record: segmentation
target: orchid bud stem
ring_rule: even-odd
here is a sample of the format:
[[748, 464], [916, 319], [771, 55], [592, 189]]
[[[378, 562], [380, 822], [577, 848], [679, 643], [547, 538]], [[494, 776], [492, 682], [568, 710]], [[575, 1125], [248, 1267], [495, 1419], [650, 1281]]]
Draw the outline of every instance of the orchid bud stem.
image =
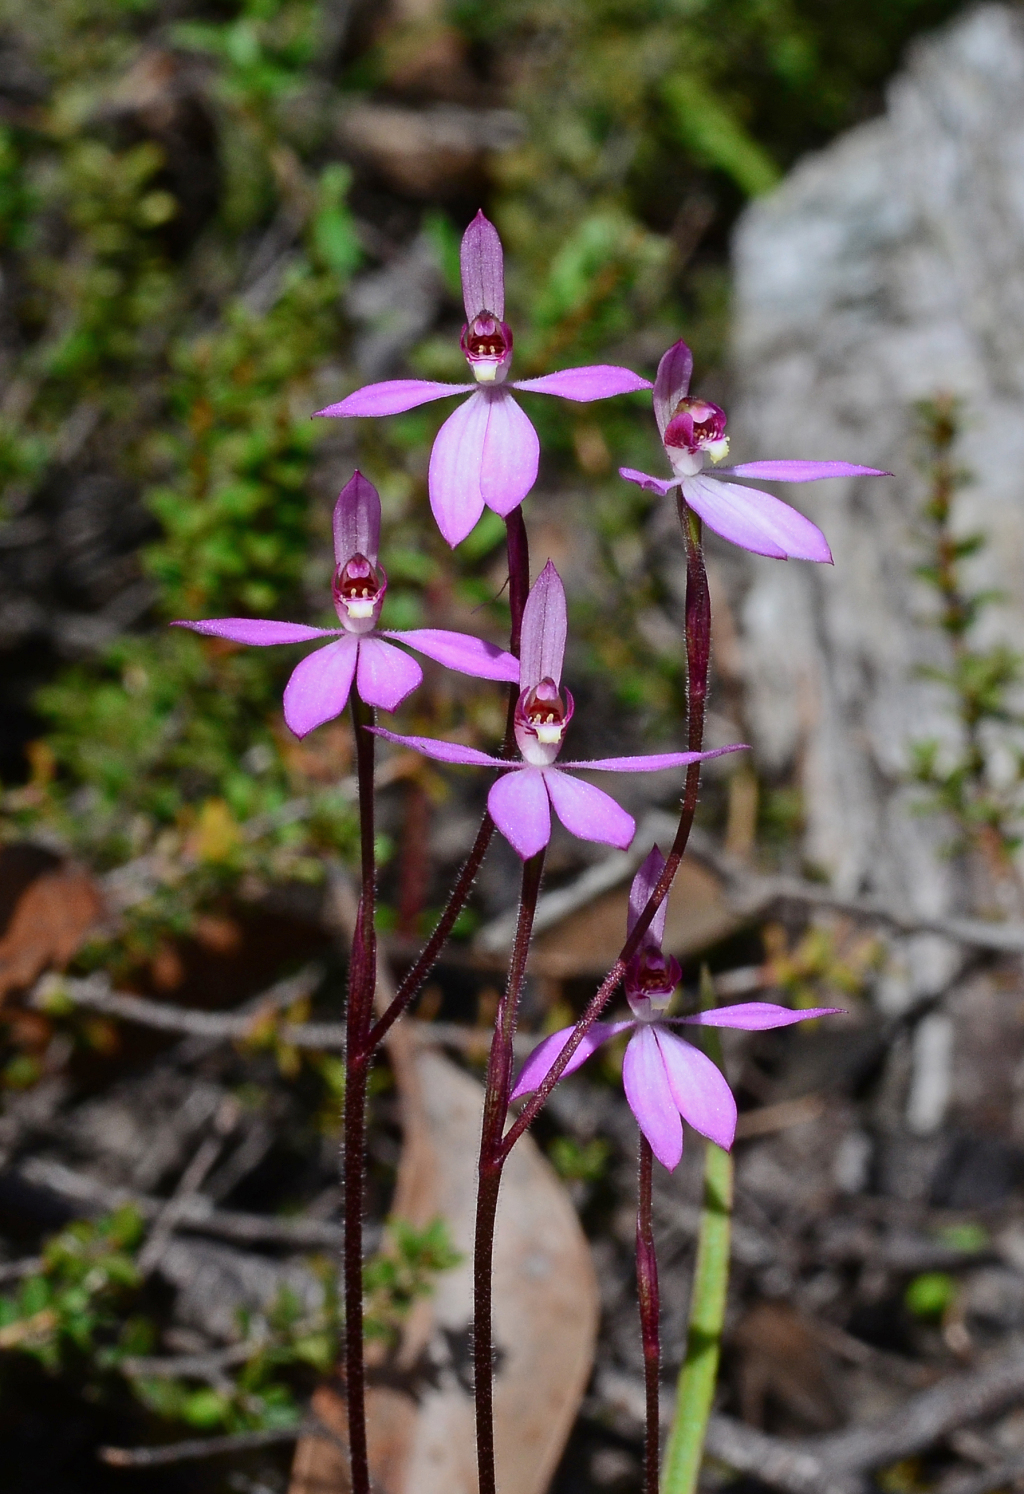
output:
[[644, 1471], [644, 1494], [658, 1494], [659, 1452], [660, 1312], [657, 1264], [653, 1232], [652, 1209], [653, 1153], [647, 1138], [641, 1134], [639, 1146], [638, 1203], [636, 1245], [637, 1286], [645, 1378], [646, 1419]]
[[502, 1148], [502, 1137], [508, 1110], [514, 1060], [513, 1045], [518, 1008], [522, 991], [545, 855], [542, 851], [524, 863], [519, 911], [505, 990], [499, 1005], [488, 1063], [481, 1138], [474, 1261], [474, 1374], [479, 1494], [495, 1494], [493, 1395], [492, 1263], [495, 1218], [503, 1166], [507, 1155]]
[[369, 1039], [376, 979], [374, 805], [374, 736], [363, 728], [373, 724], [374, 714], [353, 688], [351, 707], [356, 753], [361, 841], [361, 890], [351, 952], [346, 1023], [346, 1080], [344, 1106], [343, 1164], [345, 1196], [343, 1267], [345, 1315], [345, 1365], [352, 1494], [370, 1494], [365, 1408], [365, 1381], [363, 1335], [363, 1218], [365, 1195], [366, 1088], [374, 1049]]
[[[489, 813], [485, 812], [473, 845], [460, 873], [446, 906], [422, 951], [401, 982], [391, 1004], [372, 1029], [368, 1041], [372, 1049], [377, 1047], [395, 1021], [408, 1006], [426, 980], [464, 907], [490, 844], [495, 828]], [[516, 508], [506, 519], [506, 526], [511, 618], [510, 652], [519, 657], [523, 609], [529, 592], [529, 554], [527, 534], [520, 507]], [[515, 755], [514, 717], [519, 693], [519, 684], [510, 684], [506, 728], [500, 755], [510, 758]]]
[[[627, 963], [639, 948], [659, 907], [667, 896], [682, 859], [694, 819], [699, 792], [700, 762], [695, 762], [687, 768], [680, 818], [672, 848], [645, 908], [641, 912], [616, 961], [588, 1005], [555, 1062], [506, 1133], [501, 1147], [505, 1156], [533, 1122], [594, 1022], [598, 1020], [625, 974]], [[687, 555], [687, 583], [685, 609], [685, 629], [689, 710], [688, 725], [688, 748], [694, 752], [702, 749], [710, 651], [711, 608], [702, 541], [702, 523], [681, 499], [679, 509]]]

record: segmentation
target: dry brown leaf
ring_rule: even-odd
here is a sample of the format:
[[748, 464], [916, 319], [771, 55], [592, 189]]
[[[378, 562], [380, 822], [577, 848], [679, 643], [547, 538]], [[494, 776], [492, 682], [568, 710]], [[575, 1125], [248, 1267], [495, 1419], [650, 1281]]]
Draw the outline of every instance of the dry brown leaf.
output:
[[67, 865], [37, 876], [20, 892], [0, 942], [0, 1001], [13, 991], [28, 987], [48, 968], [65, 965], [78, 950], [89, 932], [99, 921], [103, 912], [102, 901], [96, 883], [83, 871]]
[[[530, 955], [530, 973], [555, 979], [604, 974], [616, 960], [625, 935], [629, 885], [625, 880], [622, 885], [597, 896], [593, 901], [571, 913], [537, 937]], [[684, 859], [669, 895], [664, 948], [681, 959], [721, 939], [736, 928], [738, 919], [727, 903], [720, 880], [712, 872], [696, 861]]]
[[[372, 1368], [368, 1405], [371, 1470], [379, 1494], [474, 1494], [477, 1488], [469, 1331], [472, 1312], [472, 1246], [482, 1089], [479, 1083], [436, 1051], [413, 1051], [402, 1032], [390, 1051], [405, 1106], [405, 1143], [394, 1207], [396, 1214], [421, 1226], [440, 1214], [463, 1263], [440, 1277], [434, 1297], [415, 1308], [395, 1358]], [[494, 1276], [496, 1348], [495, 1425], [499, 1480], [504, 1494], [542, 1494], [555, 1470], [589, 1377], [597, 1331], [598, 1293], [589, 1248], [566, 1192], [530, 1136], [516, 1146], [507, 1165], [495, 1241]], [[331, 1445], [308, 1438], [298, 1447], [289, 1494], [341, 1494], [349, 1488], [342, 1459]], [[334, 1391], [320, 1391], [316, 1411], [336, 1426], [345, 1409]]]

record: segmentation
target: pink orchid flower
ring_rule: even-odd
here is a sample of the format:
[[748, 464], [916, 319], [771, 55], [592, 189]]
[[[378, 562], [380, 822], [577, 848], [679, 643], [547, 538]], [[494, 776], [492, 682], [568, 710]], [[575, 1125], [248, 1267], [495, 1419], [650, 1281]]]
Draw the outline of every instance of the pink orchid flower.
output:
[[299, 739], [345, 710], [354, 678], [361, 698], [370, 705], [392, 712], [422, 681], [422, 671], [416, 661], [384, 639], [393, 639], [454, 670], [477, 677], [514, 682], [519, 678], [519, 661], [489, 642], [458, 632], [435, 629], [380, 631], [377, 626], [387, 587], [387, 577], [378, 560], [381, 515], [380, 498], [374, 486], [357, 470], [338, 498], [332, 518], [336, 567], [332, 585], [333, 602], [342, 627], [327, 629], [273, 620], [229, 618], [177, 622], [172, 625], [250, 645], [265, 646], [332, 637], [339, 639], [305, 657], [294, 670], [284, 692], [284, 714], [287, 725]]
[[[570, 692], [560, 687], [567, 628], [566, 599], [561, 579], [550, 560], [530, 592], [523, 614], [520, 679], [521, 693], [515, 710], [515, 733], [522, 760], [519, 765], [460, 744], [415, 736], [401, 736], [376, 727], [378, 734], [441, 762], [493, 767], [503, 772], [489, 791], [488, 808], [495, 824], [523, 861], [535, 855], [547, 845], [551, 834], [550, 811], [552, 807], [565, 828], [581, 839], [627, 848], [636, 832], [634, 819], [604, 792], [554, 766], [575, 707]], [[568, 762], [564, 768], [618, 772], [648, 772], [685, 765], [742, 749], [742, 743], [702, 753], [680, 752]]]
[[715, 404], [688, 396], [693, 358], [686, 343], [680, 340], [664, 354], [658, 369], [653, 395], [654, 409], [665, 452], [675, 477], [667, 480], [627, 468], [619, 468], [621, 477], [662, 495], [680, 485], [684, 499], [706, 525], [727, 540], [757, 554], [783, 559], [796, 558], [832, 564], [832, 554], [824, 535], [807, 517], [769, 493], [723, 479], [735, 477], [794, 483], [849, 476], [889, 476], [893, 474], [840, 461], [769, 460], [704, 471], [707, 461], [718, 464], [728, 453], [725, 412]]
[[[472, 394], [442, 425], [431, 452], [428, 475], [429, 500], [442, 535], [453, 548], [472, 531], [486, 505], [504, 518], [522, 502], [538, 477], [539, 441], [535, 428], [505, 386], [512, 356], [513, 334], [504, 320], [503, 251], [496, 229], [480, 211], [463, 236], [461, 248], [462, 285], [467, 321], [460, 341], [475, 383], [453, 384], [413, 379], [392, 380], [368, 385], [316, 413], [326, 417], [388, 416], [455, 394]], [[619, 366], [596, 365], [568, 369], [513, 383], [512, 388], [587, 402], [652, 387], [649, 381]]]
[[[627, 1101], [655, 1156], [671, 1171], [679, 1164], [683, 1150], [682, 1119], [717, 1144], [729, 1150], [735, 1137], [737, 1110], [732, 1091], [719, 1069], [704, 1053], [670, 1030], [670, 1025], [699, 1025], [759, 1031], [838, 1013], [840, 1009], [820, 1008], [796, 1011], [768, 1002], [741, 1003], [680, 1018], [663, 1016], [682, 975], [677, 961], [662, 952], [668, 901], [663, 901], [649, 928], [645, 940], [627, 968], [624, 985], [633, 1020], [594, 1023], [567, 1064], [562, 1077], [574, 1072], [604, 1043], [622, 1031], [633, 1031], [623, 1061], [623, 1081]], [[512, 1100], [538, 1089], [574, 1031], [569, 1026], [550, 1035], [529, 1055], [511, 1095]], [[658, 846], [653, 848], [635, 876], [630, 893], [626, 926], [631, 931], [655, 887], [665, 863]]]

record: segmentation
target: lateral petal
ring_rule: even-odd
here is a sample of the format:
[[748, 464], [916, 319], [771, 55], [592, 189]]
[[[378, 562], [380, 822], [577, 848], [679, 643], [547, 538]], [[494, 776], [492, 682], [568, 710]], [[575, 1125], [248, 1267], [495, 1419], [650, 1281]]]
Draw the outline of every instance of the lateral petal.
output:
[[596, 787], [552, 767], [541, 770], [553, 806], [562, 824], [573, 834], [588, 841], [612, 845], [620, 849], [627, 849], [635, 833], [635, 820], [608, 795]]
[[646, 1025], [640, 1025], [630, 1039], [624, 1058], [622, 1075], [626, 1098], [641, 1130], [646, 1137], [656, 1157], [670, 1172], [679, 1164], [683, 1150], [683, 1134], [681, 1118], [670, 1088], [663, 1057], [653, 1031]]
[[619, 475], [625, 479], [637, 484], [646, 490], [654, 492], [664, 496], [675, 487], [679, 486], [681, 480], [677, 478], [669, 480], [656, 477], [636, 470], [623, 467], [619, 469]]
[[591, 770], [627, 772], [651, 772], [715, 758], [739, 750], [749, 750], [748, 744], [733, 744], [699, 753], [687, 752], [668, 753], [592, 760], [564, 762], [560, 767]]
[[775, 558], [798, 558], [832, 564], [831, 552], [822, 532], [805, 516], [769, 493], [702, 475], [683, 479], [682, 488], [685, 499], [704, 522], [724, 538], [752, 552]]
[[546, 846], [550, 838], [550, 809], [543, 777], [538, 768], [526, 767], [504, 775], [493, 784], [488, 796], [488, 809], [496, 826], [523, 861], [528, 860]]
[[[574, 1027], [567, 1027], [548, 1036], [534, 1049], [525, 1062], [517, 1078], [510, 1097], [514, 1100], [537, 1089], [545, 1078], [574, 1031]], [[605, 1042], [618, 1033], [634, 1025], [628, 1021], [613, 1023], [595, 1022], [586, 1034], [562, 1073], [562, 1079], [576, 1071]]]
[[370, 727], [374, 734], [401, 745], [406, 746], [434, 760], [452, 764], [506, 768], [510, 766], [506, 760], [492, 757], [468, 746], [439, 739], [397, 734], [381, 727]]
[[357, 638], [347, 636], [310, 654], [296, 666], [286, 686], [283, 699], [285, 722], [297, 737], [302, 738], [318, 726], [340, 714], [347, 704], [359, 650]]
[[248, 645], [265, 646], [309, 641], [313, 639], [338, 635], [341, 629], [320, 629], [294, 623], [260, 619], [232, 618], [193, 620], [180, 620], [172, 622], [170, 626], [186, 628], [192, 631], [207, 635], [220, 637]]
[[502, 517], [506, 516], [522, 502], [536, 482], [539, 462], [539, 438], [529, 418], [506, 389], [499, 388], [482, 391], [488, 406], [488, 418], [482, 453], [479, 480], [480, 492], [485, 503]]
[[357, 680], [360, 695], [367, 704], [392, 712], [422, 681], [422, 670], [417, 662], [401, 650], [379, 639], [364, 637], [359, 640], [359, 654]]
[[799, 460], [766, 460], [715, 469], [716, 473], [726, 476], [734, 476], [791, 483], [802, 483], [816, 480], [852, 476], [893, 476], [890, 472], [843, 462], [830, 461], [822, 462]]
[[799, 1022], [825, 1016], [843, 1014], [843, 1008], [814, 1008], [794, 1010], [772, 1003], [754, 1001], [711, 1009], [680, 1019], [672, 1019], [685, 1024], [758, 1031], [787, 1026]]
[[379, 382], [362, 387], [340, 401], [315, 412], [315, 416], [330, 417], [386, 416], [407, 411], [429, 402], [474, 389], [474, 384], [454, 384], [412, 379], [402, 379]]
[[385, 630], [385, 636], [396, 639], [447, 667], [475, 677], [518, 683], [520, 674], [520, 663], [514, 656], [488, 641], [457, 632], [439, 629], [414, 629], [401, 631]]
[[560, 370], [537, 378], [515, 381], [513, 387], [528, 392], [535, 392], [558, 396], [577, 402], [589, 402], [621, 394], [652, 388], [651, 382], [627, 369], [612, 365], [591, 365]]
[[737, 1109], [732, 1091], [718, 1067], [702, 1052], [684, 1040], [657, 1026], [653, 1030], [661, 1053], [673, 1100], [680, 1113], [699, 1132], [726, 1149], [730, 1149], [735, 1136]]
[[484, 506], [481, 481], [489, 407], [485, 392], [479, 389], [457, 408], [441, 427], [433, 445], [428, 468], [428, 486], [431, 509], [442, 535], [452, 548], [466, 538], [478, 521]]

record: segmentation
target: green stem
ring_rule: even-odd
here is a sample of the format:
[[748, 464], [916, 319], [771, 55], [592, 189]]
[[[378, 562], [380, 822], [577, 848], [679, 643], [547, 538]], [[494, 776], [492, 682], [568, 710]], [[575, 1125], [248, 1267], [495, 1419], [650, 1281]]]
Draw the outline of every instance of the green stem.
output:
[[[716, 1384], [728, 1286], [733, 1185], [733, 1162], [730, 1154], [710, 1141], [706, 1143], [703, 1204], [693, 1285], [685, 1360], [678, 1379], [675, 1418], [666, 1450], [660, 1494], [695, 1494], [701, 1466], [704, 1441]], [[721, 1063], [721, 1043], [716, 1029], [704, 1028], [705, 1050], [716, 1063]], [[702, 1007], [714, 1005], [709, 979], [702, 980]]]

